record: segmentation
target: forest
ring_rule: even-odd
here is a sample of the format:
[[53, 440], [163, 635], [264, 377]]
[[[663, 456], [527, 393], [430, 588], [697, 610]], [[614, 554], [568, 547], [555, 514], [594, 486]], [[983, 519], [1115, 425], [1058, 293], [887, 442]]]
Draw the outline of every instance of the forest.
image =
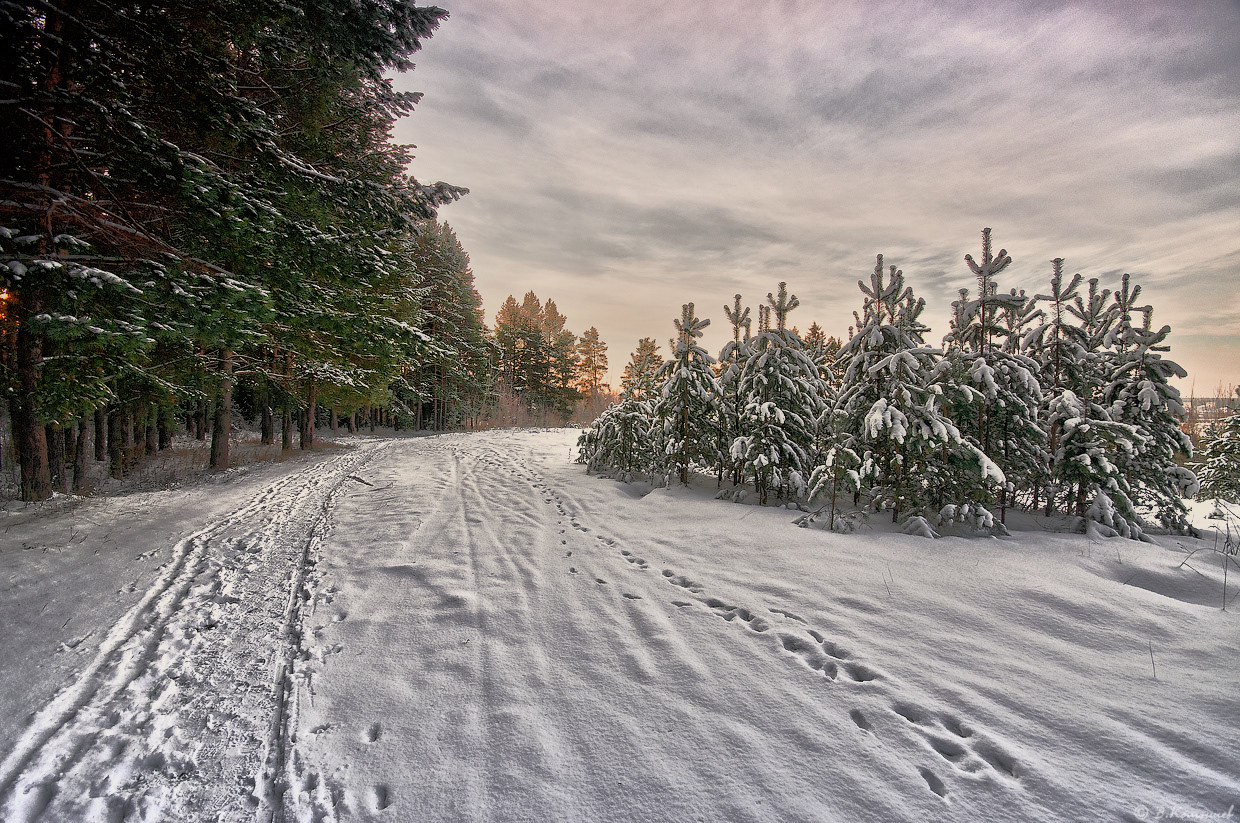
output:
[[494, 330], [488, 330], [466, 252], [436, 211], [468, 191], [446, 183], [423, 184], [406, 172], [414, 148], [392, 142], [392, 125], [415, 108], [420, 95], [394, 90], [391, 74], [413, 68], [412, 57], [448, 13], [436, 7], [333, 1], [316, 3], [98, 4], [79, 14], [51, 7], [6, 5], [0, 12], [7, 35], [0, 66], [8, 133], [0, 167], [0, 377], [23, 500], [41, 500], [58, 491], [81, 490], [87, 460], [107, 461], [112, 476], [122, 476], [146, 456], [168, 448], [178, 428], [210, 441], [210, 467], [230, 466], [230, 432], [244, 419], [260, 428], [262, 443], [312, 449], [316, 424], [446, 429], [507, 420], [563, 423], [578, 406], [597, 405], [606, 369], [605, 345], [591, 329], [579, 344], [552, 301], [504, 305]]
[[757, 330], [740, 294], [724, 312], [733, 334], [716, 359], [697, 343], [707, 325], [692, 302], [683, 306], [670, 359], [662, 363], [651, 340], [643, 340], [626, 369], [622, 402], [608, 409], [581, 439], [581, 461], [594, 471], [686, 484], [692, 470], [715, 474], [721, 494], [742, 501], [748, 483], [764, 505], [772, 497], [798, 508], [804, 500], [826, 502], [802, 521], [806, 526], [822, 515], [832, 530], [851, 531], [856, 523], [838, 504], [842, 495], [871, 511], [886, 511], [909, 532], [933, 537], [936, 528], [959, 524], [984, 533], [1004, 533], [1009, 508], [1072, 515], [1097, 533], [1141, 539], [1149, 522], [1178, 533], [1190, 530], [1186, 500], [1198, 491], [1198, 478], [1185, 464], [1192, 453], [1191, 437], [1180, 428], [1187, 414], [1172, 380], [1186, 372], [1164, 356], [1171, 327], [1153, 325], [1153, 308], [1126, 274], [1115, 291], [1077, 274], [1066, 276], [1062, 259], [1053, 260], [1046, 292], [1000, 289], [998, 276], [1012, 261], [1005, 248], [994, 252], [990, 228], [986, 228], [979, 258], [963, 257], [977, 287], [960, 291], [940, 347], [927, 342], [931, 329], [920, 320], [926, 305], [895, 265], [885, 265], [881, 254], [867, 281], [858, 281], [863, 303], [845, 341], [826, 337], [815, 322], [803, 339], [789, 319], [800, 303], [783, 282], [758, 307]]

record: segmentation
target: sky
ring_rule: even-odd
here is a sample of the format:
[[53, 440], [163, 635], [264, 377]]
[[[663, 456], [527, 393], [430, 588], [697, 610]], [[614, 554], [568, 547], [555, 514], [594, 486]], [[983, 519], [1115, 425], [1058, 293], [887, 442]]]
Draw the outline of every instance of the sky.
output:
[[1000, 288], [1047, 292], [1052, 258], [1063, 257], [1066, 269], [1114, 288], [1125, 271], [1141, 284], [1157, 325], [1171, 324], [1171, 356], [1190, 372], [1180, 389], [1210, 395], [1218, 384], [1240, 384], [1240, 2], [925, 3], [696, 0], [612, 3], [481, 0], [443, 0], [450, 16], [418, 56], [416, 70], [397, 77], [397, 87], [426, 93], [415, 112], [396, 127], [395, 139], [418, 145], [411, 171], [422, 182], [445, 180], [472, 192], [441, 211], [469, 253], [490, 322], [508, 293], [553, 298], [575, 332], [596, 326], [609, 347], [613, 385], [640, 336], [667, 342], [684, 301], [713, 321], [705, 342], [716, 350], [730, 335], [722, 309], [738, 291], [753, 306], [785, 280], [802, 303], [789, 320], [803, 331], [815, 320], [829, 333], [844, 337], [861, 300], [857, 279], [867, 278], [881, 252], [926, 302], [932, 342], [942, 338], [956, 291], [973, 283], [962, 256], [979, 253], [983, 226], [1014, 260], [999, 279]]

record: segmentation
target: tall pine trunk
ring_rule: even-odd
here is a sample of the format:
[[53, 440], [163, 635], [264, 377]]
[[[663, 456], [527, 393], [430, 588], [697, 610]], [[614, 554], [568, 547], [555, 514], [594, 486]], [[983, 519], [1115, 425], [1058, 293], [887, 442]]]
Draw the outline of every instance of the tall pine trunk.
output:
[[93, 417], [94, 439], [94, 459], [98, 462], [105, 462], [108, 458], [107, 447], [107, 413], [105, 408], [100, 407], [94, 410]]
[[84, 418], [78, 421], [73, 457], [73, 471], [72, 490], [79, 493], [85, 485], [85, 476], [87, 464], [86, 445], [89, 427]]
[[221, 349], [219, 356], [222, 373], [213, 419], [212, 436], [209, 465], [212, 469], [222, 470], [229, 468], [230, 452], [230, 444], [229, 437], [231, 425], [232, 387], [232, 374], [233, 366], [231, 350]]
[[159, 432], [160, 410], [158, 405], [152, 404], [149, 408], [146, 426], [146, 444], [145, 453], [148, 455], [153, 455], [157, 453], [159, 449]]
[[22, 500], [37, 501], [49, 498], [53, 492], [48, 462], [46, 431], [38, 419], [36, 404], [39, 387], [39, 371], [42, 361], [42, 341], [30, 330], [28, 322], [18, 325], [16, 361], [21, 392], [12, 400], [11, 422], [21, 477], [20, 488]]
[[281, 448], [283, 452], [291, 451], [292, 445], [292, 413], [289, 406], [285, 404], [282, 409], [281, 422]]
[[107, 446], [109, 461], [109, 469], [112, 477], [119, 479], [124, 476], [125, 468], [123, 442], [124, 414], [119, 408], [108, 412], [108, 429]]
[[158, 427], [158, 448], [161, 452], [171, 447], [172, 441], [174, 422], [174, 417], [171, 408], [164, 407], [159, 410]]
[[65, 442], [64, 431], [58, 423], [48, 423], [45, 428], [45, 435], [48, 453], [49, 477], [53, 489], [62, 493], [67, 493], [68, 489], [67, 478], [65, 472]]
[[308, 382], [307, 391], [307, 405], [301, 431], [300, 447], [304, 450], [313, 450], [314, 440], [316, 408], [317, 386], [312, 377]]
[[206, 437], [207, 404], [205, 399], [200, 399], [196, 406], [194, 416], [194, 428], [196, 440], [205, 441]]
[[262, 401], [260, 429], [261, 429], [261, 443], [264, 445], [270, 445], [274, 444], [274, 426], [273, 411], [269, 401], [269, 390], [265, 389], [263, 393]]
[[330, 429], [334, 437], [338, 434], [339, 415], [336, 408], [333, 406], [330, 410]]

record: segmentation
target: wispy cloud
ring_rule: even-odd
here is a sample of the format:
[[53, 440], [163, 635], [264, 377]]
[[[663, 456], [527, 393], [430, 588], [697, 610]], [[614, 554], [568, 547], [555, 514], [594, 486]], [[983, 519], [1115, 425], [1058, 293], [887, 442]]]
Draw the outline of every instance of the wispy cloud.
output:
[[981, 226], [990, 226], [1015, 260], [1003, 285], [1040, 290], [1057, 255], [1088, 277], [1129, 270], [1144, 283], [1159, 322], [1170, 322], [1188, 343], [1174, 352], [1203, 385], [1240, 379], [1240, 55], [1240, 6], [1234, 3], [1128, 4], [732, 2], [588, 4], [462, 0], [401, 86], [428, 92], [420, 108], [398, 131], [398, 138], [420, 144], [414, 174], [470, 186], [473, 194], [443, 212], [471, 253], [480, 289], [492, 311], [509, 291], [552, 296], [577, 327], [598, 325], [619, 366], [640, 335], [665, 339], [681, 302], [695, 299], [710, 317], [738, 290], [755, 302], [783, 278], [803, 299], [794, 321], [843, 333], [859, 300], [855, 285], [882, 251], [927, 299], [936, 333], [943, 332], [951, 297], [970, 280], [961, 258], [976, 247]]

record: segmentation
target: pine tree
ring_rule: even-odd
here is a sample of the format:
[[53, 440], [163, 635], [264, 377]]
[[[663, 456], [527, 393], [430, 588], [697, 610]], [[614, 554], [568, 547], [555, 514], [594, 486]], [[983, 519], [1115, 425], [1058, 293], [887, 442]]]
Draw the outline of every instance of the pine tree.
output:
[[581, 337], [576, 346], [577, 364], [577, 384], [591, 416], [595, 415], [601, 394], [610, 392], [610, 387], [602, 381], [608, 369], [607, 344], [600, 340], [597, 328], [591, 327]]
[[965, 260], [977, 279], [977, 298], [970, 299], [968, 290], [963, 288], [954, 304], [949, 333], [944, 338], [946, 356], [938, 372], [952, 377], [943, 385], [956, 389], [947, 394], [948, 414], [976, 449], [998, 464], [1005, 479], [979, 475], [971, 490], [961, 490], [976, 505], [986, 508], [998, 502], [1001, 523], [1016, 493], [1023, 492], [1031, 499], [1045, 481], [1050, 457], [1045, 446], [1046, 437], [1038, 417], [1043, 398], [1037, 376], [1040, 369], [1038, 362], [1021, 354], [1021, 332], [1037, 318], [1037, 310], [1023, 292], [1000, 293], [995, 277], [1012, 262], [1005, 249], [993, 255], [989, 227], [982, 231], [983, 249], [980, 264], [967, 254]]
[[621, 381], [623, 399], [651, 400], [658, 394], [656, 378], [664, 359], [658, 352], [658, 345], [653, 338], [643, 337], [638, 342], [636, 350], [631, 354], [630, 362], [626, 364]]
[[1140, 433], [1143, 444], [1136, 452], [1119, 454], [1120, 469], [1132, 490], [1133, 502], [1148, 509], [1164, 527], [1182, 533], [1190, 530], [1184, 497], [1196, 493], [1197, 477], [1177, 461], [1192, 457], [1191, 439], [1180, 427], [1187, 416], [1178, 391], [1169, 381], [1174, 377], [1184, 378], [1187, 374], [1177, 363], [1163, 358], [1160, 352], [1170, 351], [1164, 343], [1171, 330], [1169, 326], [1152, 329], [1152, 307], [1137, 305], [1142, 287], [1131, 284], [1129, 275], [1125, 274], [1119, 291], [1115, 293], [1116, 322], [1109, 335], [1114, 345], [1114, 368], [1101, 397], [1111, 419], [1131, 425]]
[[[1240, 504], [1240, 413], [1234, 412], [1209, 426], [1204, 433], [1201, 447], [1197, 450], [1196, 472], [1200, 485], [1197, 498], [1219, 500]], [[1240, 390], [1236, 394], [1240, 399]]]
[[628, 483], [640, 473], [652, 473], [660, 462], [659, 456], [654, 453], [655, 443], [653, 428], [655, 420], [650, 401], [627, 396], [618, 403], [607, 408], [579, 438], [579, 462], [585, 463], [588, 471], [613, 472], [616, 478]]
[[740, 387], [741, 377], [746, 364], [752, 356], [751, 309], [742, 305], [742, 295], [736, 293], [732, 307], [724, 306], [724, 312], [732, 328], [733, 336], [720, 353], [719, 366], [720, 398], [718, 412], [719, 424], [717, 428], [718, 440], [717, 449], [723, 457], [718, 468], [720, 485], [724, 472], [730, 473], [733, 485], [740, 485], [744, 478], [744, 461], [733, 456], [732, 444], [741, 433], [741, 418], [743, 403]]
[[1052, 260], [1052, 273], [1049, 294], [1037, 294], [1033, 301], [1047, 304], [1037, 324], [1024, 335], [1022, 344], [1041, 364], [1040, 377], [1043, 399], [1039, 414], [1043, 430], [1047, 432], [1050, 461], [1047, 474], [1045, 514], [1050, 517], [1058, 493], [1069, 486], [1064, 475], [1063, 453], [1059, 448], [1062, 432], [1060, 422], [1052, 422], [1051, 407], [1065, 392], [1073, 392], [1075, 397], [1089, 397], [1091, 390], [1087, 383], [1089, 356], [1087, 349], [1089, 342], [1086, 330], [1072, 321], [1076, 302], [1080, 300], [1079, 287], [1084, 278], [1078, 273], [1065, 285], [1063, 281], [1063, 258]]
[[775, 324], [762, 330], [751, 343], [751, 353], [746, 361], [737, 385], [740, 408], [738, 434], [731, 447], [731, 457], [745, 471], [752, 474], [761, 504], [765, 504], [771, 491], [776, 490], [781, 497], [800, 496], [808, 493], [817, 421], [823, 409], [824, 388], [816, 365], [804, 351], [802, 341], [787, 325], [788, 314], [800, 305], [797, 297], [788, 293], [786, 283], [780, 282], [777, 293], [768, 293], [767, 316], [773, 316]]
[[965, 441], [940, 406], [945, 391], [940, 382], [931, 382], [942, 351], [923, 345], [926, 328], [919, 318], [926, 304], [905, 285], [903, 273], [892, 265], [885, 277], [880, 254], [869, 284], [858, 282], [864, 298], [862, 314], [856, 314], [856, 332], [841, 348], [838, 359], [846, 367], [837, 404], [838, 448], [850, 448], [860, 459], [856, 480], [875, 508], [891, 508], [895, 522], [902, 512], [934, 514], [946, 510], [951, 517], [974, 501], [961, 501], [954, 485], [962, 478], [981, 477], [1003, 482], [1003, 474], [986, 456]]
[[711, 321], [696, 316], [693, 302], [682, 305], [682, 317], [674, 322], [677, 335], [671, 356], [660, 369], [659, 377], [663, 385], [653, 411], [659, 426], [657, 433], [662, 464], [677, 475], [680, 483], [687, 484], [690, 468], [714, 457], [717, 448], [713, 430], [720, 387], [711, 369], [714, 359], [696, 342]]

